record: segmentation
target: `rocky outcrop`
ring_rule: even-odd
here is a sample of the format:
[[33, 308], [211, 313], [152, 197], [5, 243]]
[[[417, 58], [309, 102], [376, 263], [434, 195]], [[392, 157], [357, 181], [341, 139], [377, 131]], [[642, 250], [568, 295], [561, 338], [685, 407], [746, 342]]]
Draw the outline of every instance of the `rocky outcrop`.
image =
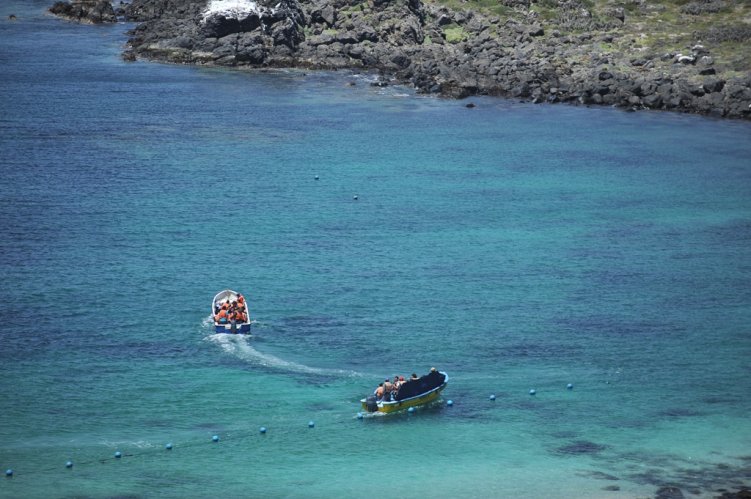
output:
[[53, 14], [66, 19], [77, 22], [95, 24], [116, 22], [117, 18], [111, 2], [104, 0], [72, 0], [71, 2], [61, 1], [57, 2], [48, 10]]
[[[751, 28], [742, 23], [735, 27], [713, 28], [696, 35], [696, 41], [680, 51], [656, 53], [644, 50], [634, 38], [621, 32], [631, 12], [615, 5], [603, 12], [593, 13], [582, 0], [557, 0], [554, 15], [544, 21], [531, 10], [528, 0], [503, 0], [516, 14], [507, 18], [489, 17], [473, 11], [454, 11], [438, 4], [409, 0], [263, 0], [232, 3], [245, 8], [228, 11], [210, 0], [134, 0], [123, 9], [126, 19], [140, 23], [131, 32], [125, 59], [143, 58], [176, 63], [259, 67], [348, 68], [376, 70], [424, 92], [459, 98], [477, 94], [505, 96], [537, 102], [619, 106], [630, 110], [653, 109], [700, 113], [723, 117], [751, 119], [751, 71], [718, 71], [713, 47], [729, 40], [749, 40]], [[640, 9], [656, 8], [643, 1], [631, 0]]]

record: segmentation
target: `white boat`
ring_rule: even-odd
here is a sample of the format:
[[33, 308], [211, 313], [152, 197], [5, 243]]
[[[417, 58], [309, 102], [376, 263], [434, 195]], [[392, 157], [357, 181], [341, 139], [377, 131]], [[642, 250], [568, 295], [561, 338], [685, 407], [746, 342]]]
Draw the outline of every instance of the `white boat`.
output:
[[[251, 320], [247, 305], [247, 301], [243, 302], [241, 310], [245, 313], [245, 320], [241, 322], [224, 318], [217, 321], [217, 315], [225, 303], [232, 304], [237, 302], [241, 294], [232, 290], [226, 289], [216, 294], [212, 302], [211, 313], [215, 328], [215, 333], [244, 334], [251, 334]], [[240, 307], [239, 303], [237, 306]]]

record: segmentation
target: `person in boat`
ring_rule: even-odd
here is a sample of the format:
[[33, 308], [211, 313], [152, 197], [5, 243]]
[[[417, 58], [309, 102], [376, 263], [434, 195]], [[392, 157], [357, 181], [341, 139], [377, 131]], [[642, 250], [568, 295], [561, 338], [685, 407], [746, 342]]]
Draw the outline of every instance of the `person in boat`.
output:
[[383, 384], [384, 388], [384, 399], [388, 401], [391, 400], [392, 393], [394, 389], [394, 385], [390, 382], [389, 378], [386, 378]]
[[246, 322], [246, 318], [245, 314], [240, 308], [236, 308], [236, 310], [235, 308], [232, 317], [231, 315], [232, 320], [236, 321], [237, 322]]
[[393, 383], [394, 387], [394, 391], [398, 391], [401, 385], [400, 381], [400, 377], [397, 375], [395, 375], [394, 378]]
[[378, 400], [382, 400], [384, 396], [384, 383], [380, 383], [378, 387], [376, 389], [374, 393], [376, 396]]
[[228, 311], [223, 308], [221, 308], [214, 318], [216, 323], [224, 323], [228, 322], [229, 318]]

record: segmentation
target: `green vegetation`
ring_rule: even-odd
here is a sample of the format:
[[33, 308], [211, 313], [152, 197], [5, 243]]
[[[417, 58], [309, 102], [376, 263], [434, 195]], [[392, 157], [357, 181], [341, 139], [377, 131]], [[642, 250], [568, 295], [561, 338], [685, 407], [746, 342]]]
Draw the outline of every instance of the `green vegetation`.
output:
[[[598, 48], [605, 53], [638, 48], [644, 55], [660, 55], [666, 52], [685, 52], [698, 42], [707, 46], [719, 69], [745, 71], [751, 70], [751, 53], [748, 49], [751, 39], [742, 33], [751, 32], [751, 0], [718, 0], [709, 3], [703, 0], [579, 0], [580, 5], [591, 13], [591, 18], [582, 17], [583, 24], [591, 21], [591, 26], [574, 23], [561, 23], [562, 19], [577, 13], [577, 9], [563, 10], [558, 0], [537, 0], [531, 2], [528, 10], [536, 13], [547, 32], [557, 30], [564, 34], [590, 33], [596, 36], [598, 31], [611, 33], [618, 39], [631, 42], [629, 46], [603, 44]], [[458, 11], [474, 11], [489, 17], [499, 17], [503, 20], [510, 18], [525, 22], [528, 12], [524, 6], [507, 7], [498, 0], [422, 0]], [[467, 34], [460, 26], [450, 25], [443, 28], [448, 42], [455, 43], [466, 39]], [[718, 38], [706, 35], [719, 29], [732, 30], [732, 34], [724, 38]], [[619, 8], [625, 17], [625, 23], [621, 23], [614, 14]]]
[[464, 41], [468, 38], [468, 34], [462, 27], [455, 24], [444, 26], [443, 30], [447, 43], [458, 43]]

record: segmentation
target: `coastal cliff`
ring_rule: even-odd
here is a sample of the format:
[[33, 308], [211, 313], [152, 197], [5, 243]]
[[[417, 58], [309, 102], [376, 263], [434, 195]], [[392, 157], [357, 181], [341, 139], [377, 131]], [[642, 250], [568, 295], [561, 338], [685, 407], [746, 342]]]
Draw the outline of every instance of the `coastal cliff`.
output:
[[462, 98], [477, 94], [502, 96], [537, 102], [610, 105], [631, 109], [656, 109], [705, 114], [721, 117], [751, 119], [751, 56], [745, 48], [751, 40], [751, 6], [744, 0], [664, 0], [658, 3], [641, 0], [500, 0], [494, 1], [348, 0], [134, 0], [116, 9], [124, 19], [139, 23], [131, 32], [124, 58], [206, 65], [330, 69], [351, 68], [377, 70], [386, 78], [413, 85], [419, 92]]

